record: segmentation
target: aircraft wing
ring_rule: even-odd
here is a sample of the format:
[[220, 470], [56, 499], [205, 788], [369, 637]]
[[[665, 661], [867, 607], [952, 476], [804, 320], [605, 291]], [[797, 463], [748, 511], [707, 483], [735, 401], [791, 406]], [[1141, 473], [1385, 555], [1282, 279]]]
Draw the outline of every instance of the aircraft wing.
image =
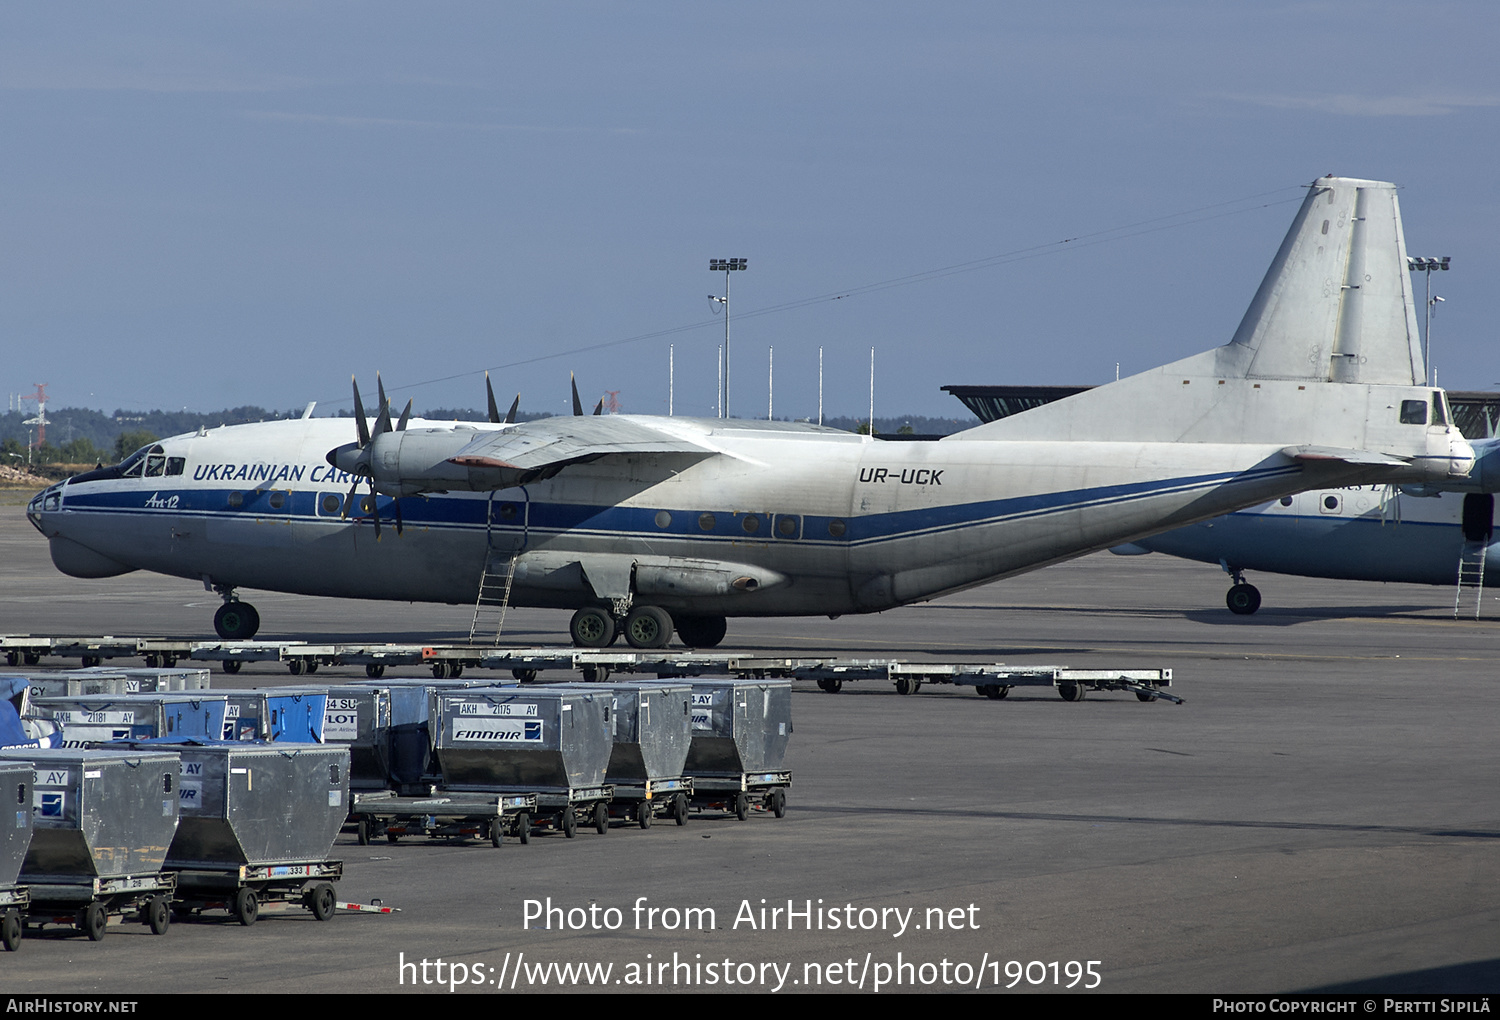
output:
[[706, 445], [639, 421], [619, 416], [573, 416], [539, 419], [477, 437], [450, 458], [451, 462], [466, 467], [538, 471], [612, 454], [657, 453], [680, 453], [710, 455], [718, 451]]

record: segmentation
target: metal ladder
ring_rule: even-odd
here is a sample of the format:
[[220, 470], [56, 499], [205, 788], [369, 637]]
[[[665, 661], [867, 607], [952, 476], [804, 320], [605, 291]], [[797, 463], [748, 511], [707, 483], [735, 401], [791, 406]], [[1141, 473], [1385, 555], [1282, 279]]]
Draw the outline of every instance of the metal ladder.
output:
[[1465, 593], [1472, 592], [1473, 618], [1477, 620], [1481, 610], [1485, 567], [1488, 544], [1488, 540], [1482, 541], [1465, 540], [1460, 555], [1455, 600], [1454, 616], [1457, 620], [1464, 611]]
[[469, 639], [469, 644], [474, 645], [480, 632], [481, 614], [485, 607], [493, 608], [498, 607], [498, 614], [495, 624], [493, 643], [498, 643], [503, 628], [511, 594], [518, 552], [508, 554], [493, 551], [488, 554], [479, 584]]

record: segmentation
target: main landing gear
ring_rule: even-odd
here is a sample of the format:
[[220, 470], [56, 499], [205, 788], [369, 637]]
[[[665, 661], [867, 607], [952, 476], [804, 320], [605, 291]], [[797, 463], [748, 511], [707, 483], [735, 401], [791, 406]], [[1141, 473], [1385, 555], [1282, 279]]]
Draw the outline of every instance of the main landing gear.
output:
[[717, 646], [726, 634], [727, 622], [723, 616], [673, 616], [657, 606], [641, 605], [632, 608], [620, 618], [601, 606], [587, 606], [575, 612], [570, 623], [570, 636], [575, 646], [593, 648], [608, 647], [622, 634], [631, 647], [641, 649], [655, 649], [667, 647], [675, 630], [687, 647], [704, 648]]
[[1221, 566], [1231, 577], [1233, 584], [1226, 594], [1226, 606], [1235, 615], [1250, 615], [1255, 613], [1261, 605], [1261, 594], [1256, 587], [1244, 581], [1242, 571], [1221, 561]]
[[260, 621], [258, 613], [251, 604], [239, 601], [234, 595], [231, 587], [217, 587], [213, 590], [217, 591], [224, 597], [224, 603], [216, 612], [214, 618], [215, 630], [221, 638], [232, 641], [249, 640], [258, 632]]

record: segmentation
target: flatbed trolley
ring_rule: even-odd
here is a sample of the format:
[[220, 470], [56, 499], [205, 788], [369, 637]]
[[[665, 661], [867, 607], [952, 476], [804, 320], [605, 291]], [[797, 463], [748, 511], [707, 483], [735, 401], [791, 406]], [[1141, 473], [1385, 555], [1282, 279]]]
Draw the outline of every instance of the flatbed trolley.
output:
[[610, 806], [614, 793], [614, 786], [607, 784], [599, 786], [541, 790], [536, 792], [539, 825], [561, 832], [567, 838], [574, 838], [579, 824], [592, 824], [600, 836], [609, 832]]
[[335, 913], [336, 899], [333, 883], [342, 878], [342, 861], [318, 861], [281, 864], [183, 868], [176, 870], [177, 886], [172, 908], [179, 920], [210, 910], [226, 910], [244, 926], [253, 925], [262, 912], [279, 913], [298, 907], [309, 910], [318, 921], [327, 921]]
[[17, 951], [23, 935], [25, 915], [28, 909], [30, 901], [29, 888], [24, 886], [0, 888], [0, 943], [6, 951]]
[[785, 816], [787, 805], [786, 791], [791, 785], [792, 774], [787, 770], [717, 775], [693, 775], [693, 795], [690, 802], [695, 811], [717, 810], [733, 814], [741, 821], [746, 819], [754, 806], [771, 813], [778, 819]]
[[686, 824], [694, 789], [694, 780], [686, 777], [649, 780], [640, 785], [613, 784], [613, 800], [609, 808], [611, 816], [635, 822], [643, 829], [648, 828], [656, 818], [670, 818], [680, 826]]
[[164, 872], [101, 878], [64, 877], [27, 880], [30, 899], [25, 925], [38, 928], [48, 925], [68, 925], [87, 935], [92, 942], [102, 940], [108, 924], [131, 920], [147, 924], [155, 935], [165, 934], [171, 921], [171, 904], [176, 884], [176, 873]]
[[529, 843], [532, 821], [537, 816], [537, 795], [529, 793], [442, 792], [423, 796], [399, 796], [387, 791], [354, 794], [350, 817], [356, 822], [360, 846], [382, 837], [393, 843], [404, 835], [455, 838], [488, 838], [493, 846], [499, 847], [504, 836], [515, 836], [522, 844]]

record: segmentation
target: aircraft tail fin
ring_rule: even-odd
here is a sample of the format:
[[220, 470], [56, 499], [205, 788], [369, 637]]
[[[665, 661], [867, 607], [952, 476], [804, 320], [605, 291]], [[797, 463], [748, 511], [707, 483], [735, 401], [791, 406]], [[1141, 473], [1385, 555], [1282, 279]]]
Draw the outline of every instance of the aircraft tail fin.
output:
[[[1156, 442], [1261, 442], [1359, 449], [1371, 438], [1363, 430], [1369, 387], [1424, 387], [1425, 377], [1395, 185], [1389, 183], [1329, 176], [1314, 181], [1233, 338], [1224, 346], [961, 433], [956, 439], [1101, 440]], [[1402, 399], [1388, 392], [1381, 403]]]

